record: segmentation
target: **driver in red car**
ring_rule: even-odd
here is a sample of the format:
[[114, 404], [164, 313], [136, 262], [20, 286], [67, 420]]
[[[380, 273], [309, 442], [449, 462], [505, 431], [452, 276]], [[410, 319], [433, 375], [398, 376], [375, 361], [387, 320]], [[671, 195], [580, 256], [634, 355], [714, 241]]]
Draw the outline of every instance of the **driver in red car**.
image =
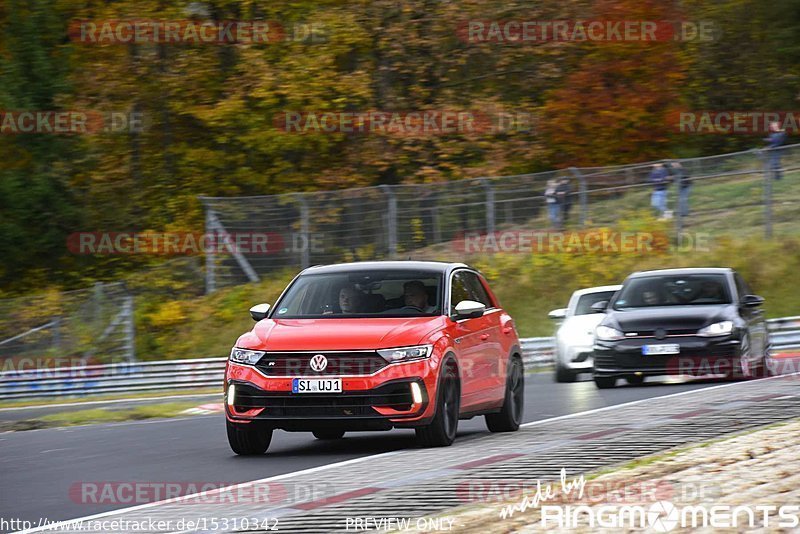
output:
[[404, 284], [404, 302], [406, 307], [412, 307], [421, 310], [425, 313], [433, 313], [436, 309], [436, 307], [428, 304], [428, 294], [424, 284], [418, 280], [412, 280]]
[[346, 314], [357, 313], [361, 312], [362, 303], [364, 299], [364, 295], [353, 285], [342, 287], [339, 293], [339, 306], [341, 310], [341, 313]]

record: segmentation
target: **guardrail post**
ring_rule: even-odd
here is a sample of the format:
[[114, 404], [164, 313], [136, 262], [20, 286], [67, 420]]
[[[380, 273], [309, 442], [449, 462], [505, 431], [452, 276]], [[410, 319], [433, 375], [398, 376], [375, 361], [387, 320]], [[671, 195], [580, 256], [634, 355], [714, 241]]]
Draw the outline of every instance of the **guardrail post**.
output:
[[60, 352], [62, 343], [61, 334], [61, 330], [62, 316], [59, 315], [54, 318], [52, 322], [53, 334], [53, 348], [58, 352]]
[[135, 350], [135, 334], [134, 311], [134, 297], [131, 295], [127, 295], [123, 305], [126, 317], [125, 318], [125, 357], [128, 362], [132, 362], [136, 361]]
[[765, 237], [769, 239], [772, 237], [772, 185], [773, 176], [772, 178], [771, 159], [769, 155], [764, 152], [769, 152], [770, 148], [765, 151], [761, 150], [759, 151], [764, 169], [764, 186], [763, 190], [764, 196]]
[[486, 198], [485, 202], [486, 210], [486, 233], [487, 235], [495, 233], [495, 194], [492, 186], [488, 179], [484, 178], [479, 179], [486, 192]]
[[101, 304], [103, 296], [103, 282], [97, 282], [93, 285], [92, 308], [92, 322], [96, 324], [100, 320], [101, 314]]
[[214, 292], [216, 288], [215, 279], [215, 251], [216, 243], [215, 233], [213, 222], [213, 211], [206, 205], [205, 212], [205, 241], [211, 245], [206, 247], [205, 256], [205, 264], [206, 268], [205, 279], [205, 293], [210, 294]]
[[394, 258], [397, 253], [397, 198], [391, 186], [387, 185], [381, 185], [380, 187], [387, 199], [387, 212], [386, 216], [387, 224], [387, 253], [390, 258]]
[[[676, 242], [679, 249], [683, 244], [683, 219], [681, 201], [681, 185], [680, 178], [675, 185], [677, 194], [675, 200], [673, 213], [675, 217]], [[667, 166], [670, 176], [672, 176], [673, 164], [673, 160], [667, 160], [664, 164]], [[686, 169], [679, 167], [679, 178], [685, 176]]]
[[588, 206], [588, 200], [586, 179], [580, 171], [580, 170], [575, 167], [571, 167], [567, 170], [578, 180], [579, 188], [579, 202], [580, 206], [579, 223], [581, 227], [585, 227], [587, 218]]
[[302, 238], [302, 245], [300, 253], [301, 264], [301, 268], [305, 269], [310, 266], [310, 248], [309, 215], [309, 206], [302, 192], [293, 194], [300, 207], [300, 231]]

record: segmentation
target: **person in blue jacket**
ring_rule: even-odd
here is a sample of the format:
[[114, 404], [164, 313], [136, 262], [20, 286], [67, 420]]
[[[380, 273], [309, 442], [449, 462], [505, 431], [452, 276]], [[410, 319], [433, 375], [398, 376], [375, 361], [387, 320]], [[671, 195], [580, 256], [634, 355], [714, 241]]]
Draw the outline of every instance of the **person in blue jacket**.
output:
[[653, 166], [647, 181], [652, 183], [654, 187], [651, 197], [651, 205], [659, 212], [659, 216], [663, 218], [665, 214], [667, 206], [667, 190], [670, 180], [669, 172], [664, 164], [658, 163]]
[[780, 160], [782, 151], [778, 148], [786, 142], [787, 136], [784, 130], [781, 129], [777, 120], [769, 123], [769, 136], [763, 140], [767, 142], [766, 146], [768, 161], [768, 168], [772, 173], [772, 177], [776, 180], [782, 179], [782, 169]]

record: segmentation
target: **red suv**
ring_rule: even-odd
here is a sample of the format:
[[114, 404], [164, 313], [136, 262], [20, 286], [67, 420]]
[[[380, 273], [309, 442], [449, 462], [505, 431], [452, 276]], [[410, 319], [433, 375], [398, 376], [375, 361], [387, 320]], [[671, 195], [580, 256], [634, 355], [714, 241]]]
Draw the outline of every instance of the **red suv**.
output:
[[225, 399], [227, 434], [231, 448], [238, 454], [262, 454], [268, 449], [274, 429], [311, 432], [319, 439], [339, 439], [346, 431], [387, 430], [396, 427], [414, 427], [423, 446], [449, 446], [454, 440], [459, 420], [484, 414], [490, 432], [517, 431], [524, 406], [524, 375], [520, 344], [512, 318], [503, 310], [480, 273], [464, 264], [408, 261], [386, 261], [311, 267], [300, 273], [284, 291], [273, 308], [264, 303], [249, 310], [256, 323], [252, 331], [240, 336], [231, 352], [225, 375]]

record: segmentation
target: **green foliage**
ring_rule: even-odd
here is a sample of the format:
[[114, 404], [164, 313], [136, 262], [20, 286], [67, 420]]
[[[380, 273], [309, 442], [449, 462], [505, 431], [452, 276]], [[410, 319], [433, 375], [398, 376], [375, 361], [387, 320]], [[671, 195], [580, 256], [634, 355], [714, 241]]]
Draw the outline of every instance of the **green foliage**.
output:
[[[518, 6], [495, 0], [397, 2], [388, 0], [345, 2], [300, 0], [295, 2], [121, 0], [113, 2], [50, 0], [11, 0], [0, 7], [0, 108], [7, 110], [85, 110], [142, 114], [144, 131], [76, 136], [42, 135], [0, 136], [0, 293], [21, 293], [45, 286], [81, 287], [94, 280], [110, 280], [158, 262], [141, 256], [74, 256], [65, 249], [66, 236], [76, 231], [202, 231], [202, 210], [197, 195], [224, 196], [281, 193], [379, 184], [418, 183], [543, 170], [555, 166], [628, 162], [655, 157], [706, 153], [761, 144], [759, 137], [671, 136], [670, 112], [679, 109], [795, 109], [797, 105], [800, 0], [687, 0], [680, 2], [613, 0], [546, 1]], [[177, 45], [158, 44], [94, 45], [69, 40], [70, 20], [187, 19], [199, 5], [212, 20], [274, 20], [286, 25], [314, 24], [325, 29], [324, 43], [296, 40], [267, 44]], [[720, 30], [712, 42], [507, 44], [466, 42], [458, 35], [458, 24], [471, 20], [564, 20], [592, 18], [709, 20]], [[415, 111], [428, 109], [535, 113], [540, 119], [530, 131], [417, 137], [370, 134], [286, 134], [274, 122], [284, 111]]]

